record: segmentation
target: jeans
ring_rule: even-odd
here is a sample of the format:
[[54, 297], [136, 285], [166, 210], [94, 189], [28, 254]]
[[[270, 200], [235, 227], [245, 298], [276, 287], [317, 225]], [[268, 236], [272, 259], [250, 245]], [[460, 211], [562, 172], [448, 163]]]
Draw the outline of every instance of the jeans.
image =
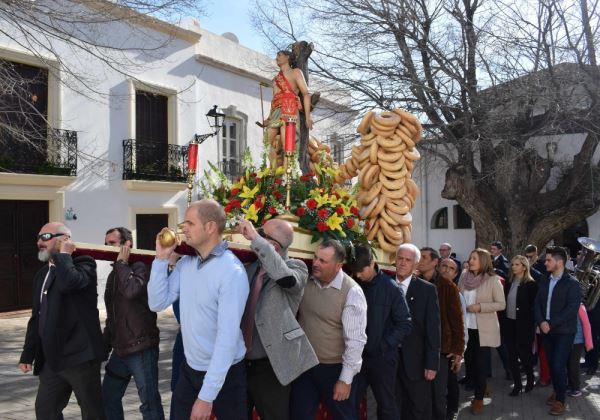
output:
[[556, 394], [556, 399], [564, 404], [566, 395], [567, 383], [567, 367], [571, 350], [573, 343], [575, 334], [553, 334], [551, 333], [544, 336], [544, 347], [547, 354], [553, 386]]
[[174, 342], [172, 359], [171, 384], [171, 388], [172, 396], [171, 394], [170, 415], [170, 420], [174, 420], [174, 404], [175, 406], [174, 397], [174, 393], [177, 383], [179, 376], [181, 365], [185, 360], [182, 337], [181, 329], [179, 329]]
[[161, 398], [158, 389], [158, 347], [154, 347], [121, 357], [113, 351], [105, 367], [106, 371], [102, 386], [102, 392], [107, 420], [120, 420], [124, 419], [122, 400], [132, 375], [136, 384], [141, 403], [140, 410], [144, 420], [164, 420], [164, 415]]

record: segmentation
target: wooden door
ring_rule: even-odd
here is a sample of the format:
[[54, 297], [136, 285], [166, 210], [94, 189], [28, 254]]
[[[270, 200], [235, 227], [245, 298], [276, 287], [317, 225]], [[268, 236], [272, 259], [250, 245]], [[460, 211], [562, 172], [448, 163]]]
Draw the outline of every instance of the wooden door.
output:
[[48, 222], [49, 213], [47, 201], [11, 200], [0, 200], [0, 268], [0, 291], [0, 311], [6, 311], [26, 308], [31, 306], [33, 277], [42, 264], [37, 258], [37, 235], [41, 227]]

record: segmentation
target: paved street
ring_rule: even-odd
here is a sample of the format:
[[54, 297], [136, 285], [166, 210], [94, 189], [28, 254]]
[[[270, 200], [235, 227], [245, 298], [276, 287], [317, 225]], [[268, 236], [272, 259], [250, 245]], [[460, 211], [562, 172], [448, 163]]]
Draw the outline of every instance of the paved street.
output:
[[[24, 375], [18, 370], [17, 365], [28, 317], [27, 313], [0, 316], [0, 420], [21, 420], [34, 418], [34, 403], [37, 384], [37, 379], [30, 374]], [[493, 398], [485, 401], [486, 405], [482, 419], [543, 419], [552, 418], [547, 413], [548, 408], [545, 404], [545, 400], [551, 391], [550, 388], [537, 388], [529, 394], [514, 398], [508, 397], [510, 382], [503, 379], [492, 379], [491, 384]], [[172, 344], [177, 328], [176, 322], [171, 312], [167, 311], [159, 315], [159, 324], [161, 331], [160, 356], [160, 388], [166, 415], [168, 416], [170, 397], [170, 359]], [[584, 397], [568, 400], [568, 414], [562, 418], [573, 419], [600, 419], [600, 378], [584, 376]], [[125, 396], [124, 405], [126, 419], [141, 419], [138, 409], [139, 401], [133, 380]], [[81, 418], [74, 396], [64, 413], [67, 420]], [[462, 402], [459, 419], [475, 418], [468, 412], [468, 399], [472, 396], [463, 392], [461, 396]], [[498, 368], [495, 359], [495, 373], [502, 377]], [[375, 418], [371, 413], [370, 418]], [[493, 352], [495, 358], [497, 352]]]

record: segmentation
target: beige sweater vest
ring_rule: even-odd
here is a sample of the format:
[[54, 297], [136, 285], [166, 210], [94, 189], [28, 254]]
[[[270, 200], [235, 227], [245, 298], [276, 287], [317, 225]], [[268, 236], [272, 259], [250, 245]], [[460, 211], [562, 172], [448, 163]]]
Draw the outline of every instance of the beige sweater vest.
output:
[[312, 278], [308, 280], [299, 309], [299, 322], [314, 349], [320, 363], [327, 364], [342, 363], [342, 355], [345, 349], [345, 344], [343, 335], [342, 314], [349, 290], [356, 284], [353, 280], [344, 275], [341, 290], [331, 287], [322, 289], [317, 286]]

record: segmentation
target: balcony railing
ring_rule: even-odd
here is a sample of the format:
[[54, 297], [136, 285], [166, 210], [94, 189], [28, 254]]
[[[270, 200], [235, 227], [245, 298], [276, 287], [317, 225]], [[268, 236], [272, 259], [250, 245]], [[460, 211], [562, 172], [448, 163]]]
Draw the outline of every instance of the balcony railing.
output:
[[66, 176], [75, 176], [77, 172], [77, 132], [68, 130], [61, 130], [50, 128], [44, 130], [33, 135], [26, 133], [16, 133], [6, 128], [0, 128], [0, 172], [9, 172], [29, 174], [55, 175]]
[[240, 161], [234, 160], [222, 160], [219, 164], [219, 168], [228, 179], [232, 181], [236, 180], [238, 176], [242, 175], [243, 171], [242, 165]]
[[166, 181], [175, 182], [186, 182], [188, 177], [187, 160], [187, 146], [183, 146], [136, 139], [127, 139], [123, 141], [123, 180], [132, 180]]

